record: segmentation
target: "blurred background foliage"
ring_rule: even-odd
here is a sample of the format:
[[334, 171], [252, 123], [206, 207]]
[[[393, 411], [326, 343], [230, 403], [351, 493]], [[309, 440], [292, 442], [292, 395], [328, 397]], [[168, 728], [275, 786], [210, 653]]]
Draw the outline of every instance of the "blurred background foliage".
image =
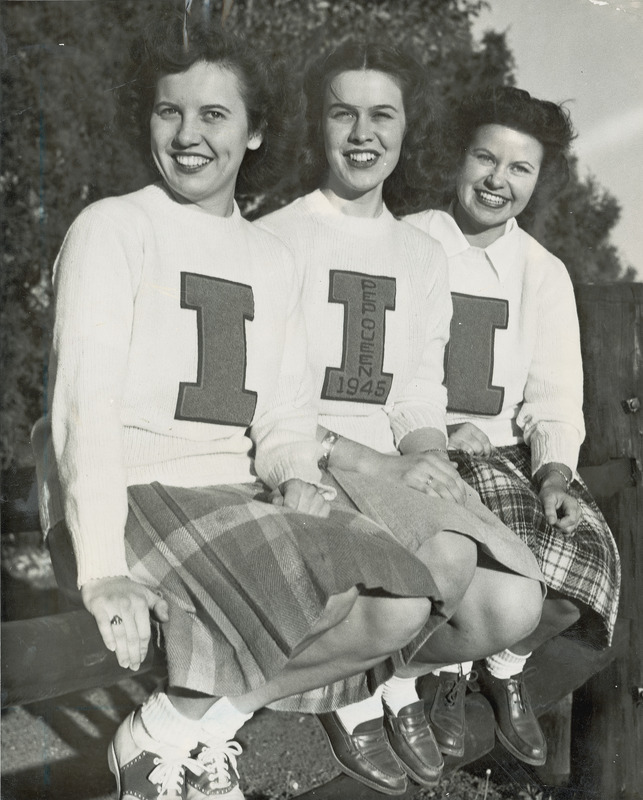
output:
[[[2, 467], [12, 469], [29, 464], [29, 428], [44, 409], [51, 308], [50, 268], [69, 224], [85, 205], [102, 197], [131, 191], [151, 180], [148, 170], [112, 127], [114, 87], [127, 78], [125, 71], [129, 44], [148, 18], [173, 0], [85, 0], [81, 2], [33, 2], [2, 3], [2, 122], [0, 145], [0, 187], [3, 251], [1, 271], [0, 350], [3, 369], [0, 436]], [[514, 61], [503, 34], [489, 30], [479, 42], [472, 38], [471, 23], [486, 3], [479, 0], [225, 0], [191, 0], [190, 14], [226, 15], [225, 25], [266, 43], [300, 74], [307, 60], [348, 34], [382, 34], [398, 43], [411, 42], [432, 72], [437, 94], [447, 105], [484, 84], [514, 84]], [[562, 258], [575, 282], [631, 280], [634, 272], [621, 262], [608, 237], [621, 212], [617, 200], [590, 178], [581, 181], [574, 166], [572, 181], [557, 201], [527, 222], [530, 229], [544, 245]], [[258, 198], [253, 206], [285, 201], [281, 198]]]

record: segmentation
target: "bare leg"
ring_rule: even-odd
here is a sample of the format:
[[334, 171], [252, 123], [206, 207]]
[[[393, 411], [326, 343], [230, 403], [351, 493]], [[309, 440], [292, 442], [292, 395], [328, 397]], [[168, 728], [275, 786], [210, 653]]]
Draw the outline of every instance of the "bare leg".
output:
[[[285, 697], [332, 683], [342, 678], [364, 672], [406, 644], [421, 630], [430, 612], [430, 602], [425, 598], [401, 598], [358, 596], [355, 589], [331, 599], [322, 617], [279, 675], [251, 693], [229, 699], [238, 710], [249, 713]], [[196, 694], [170, 688], [168, 694], [174, 706], [184, 715], [192, 719], [200, 719], [216, 698]]]
[[479, 659], [497, 652], [531, 635], [539, 622], [543, 603], [540, 585], [536, 581], [492, 567], [480, 565], [456, 613], [447, 623], [436, 631], [418, 653], [413, 662], [402, 672], [398, 673], [400, 677], [411, 677], [425, 674], [433, 669], [448, 664]]
[[430, 569], [444, 603], [444, 612], [447, 617], [451, 617], [458, 608], [469, 588], [478, 567], [478, 547], [474, 540], [465, 535], [446, 530], [441, 531], [424, 544], [418, 556]]
[[544, 603], [541, 621], [535, 630], [529, 635], [516, 643], [504, 646], [517, 655], [527, 655], [552, 638], [578, 621], [584, 608], [583, 604], [565, 597], [550, 589]]
[[409, 642], [423, 627], [430, 612], [430, 602], [425, 598], [410, 599], [404, 598], [397, 599], [360, 596], [356, 601], [351, 612], [343, 621], [320, 636], [288, 662], [282, 673], [259, 689], [232, 701], [235, 707], [244, 712], [253, 711], [279, 699], [334, 682], [344, 677], [361, 673], [373, 666]]

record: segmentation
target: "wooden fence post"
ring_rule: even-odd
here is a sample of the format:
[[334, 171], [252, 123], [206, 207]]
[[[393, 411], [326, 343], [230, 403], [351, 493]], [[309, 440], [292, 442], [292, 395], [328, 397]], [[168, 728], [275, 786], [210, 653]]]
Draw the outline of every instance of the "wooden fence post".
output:
[[606, 285], [584, 285], [576, 287], [585, 374], [585, 416], [587, 428], [586, 444], [581, 453], [581, 464], [600, 465], [612, 459], [629, 459], [636, 486], [625, 489], [602, 503], [602, 509], [615, 535], [621, 556], [623, 574], [620, 614], [629, 624], [629, 649], [602, 672], [593, 677], [575, 696], [572, 750], [572, 785], [581, 789], [583, 798], [598, 800], [641, 800], [643, 795], [643, 631], [643, 487], [639, 478], [643, 459], [643, 284], [618, 283]]

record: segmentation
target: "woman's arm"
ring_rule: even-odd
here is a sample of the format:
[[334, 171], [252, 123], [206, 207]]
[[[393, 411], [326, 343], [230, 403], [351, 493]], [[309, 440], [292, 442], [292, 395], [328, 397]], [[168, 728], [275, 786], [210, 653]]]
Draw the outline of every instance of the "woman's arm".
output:
[[426, 282], [422, 318], [425, 324], [421, 358], [415, 375], [399, 393], [389, 414], [390, 423], [398, 449], [402, 440], [409, 434], [417, 430], [435, 429], [442, 434], [442, 447], [446, 437], [446, 415], [447, 393], [443, 383], [444, 373], [444, 351], [449, 338], [452, 309], [452, 303], [448, 283], [447, 261], [442, 246], [426, 235], [426, 244], [428, 251], [424, 258], [418, 258], [417, 267]]
[[137, 670], [146, 653], [150, 637], [150, 609], [160, 621], [167, 620], [168, 604], [147, 588], [131, 580], [125, 554], [124, 531], [127, 512], [127, 488], [123, 454], [120, 404], [127, 363], [133, 312], [133, 284], [137, 272], [131, 268], [139, 255], [134, 241], [129, 240], [126, 223], [117, 225], [92, 207], [79, 217], [68, 233], [55, 266], [55, 319], [51, 365], [51, 430], [66, 519], [78, 567], [78, 580], [84, 605], [95, 618], [106, 647], [115, 653], [120, 665]]
[[315, 436], [318, 411], [313, 395], [312, 378], [308, 369], [306, 331], [299, 299], [299, 283], [288, 251], [284, 249], [284, 260], [279, 268], [284, 282], [274, 288], [278, 292], [287, 292], [289, 298], [285, 312], [286, 322], [283, 353], [273, 395], [262, 405], [253, 421], [250, 432], [256, 446], [255, 469], [260, 478], [273, 490], [273, 503], [318, 516], [326, 516], [329, 512], [328, 500], [334, 499], [335, 491], [321, 482], [322, 475], [318, 463], [322, 455], [322, 449]]
[[[461, 503], [465, 503], [465, 487], [457, 472], [457, 468], [449, 461], [443, 434], [435, 429], [422, 429], [407, 435], [401, 443], [400, 454], [383, 454], [367, 446], [341, 436], [334, 443], [328, 454], [328, 466], [349, 471], [353, 471], [382, 480], [400, 483], [432, 496]], [[322, 443], [329, 433], [328, 429], [318, 425], [317, 439]]]
[[525, 284], [526, 303], [537, 309], [533, 316], [536, 325], [533, 356], [524, 391], [524, 401], [517, 418], [518, 425], [523, 429], [524, 439], [531, 449], [533, 475], [548, 463], [562, 464], [573, 473], [577, 465], [579, 448], [584, 436], [584, 424], [582, 412], [582, 396], [583, 382], [579, 327], [572, 284], [563, 264], [548, 253], [538, 251], [541, 261], [530, 265], [531, 269], [526, 271]]
[[66, 520], [77, 561], [79, 586], [90, 580], [129, 574], [125, 555], [124, 530], [127, 513], [127, 498], [120, 405], [127, 364], [133, 312], [132, 274], [129, 267], [127, 234], [94, 207], [89, 207], [73, 224], [65, 240], [54, 269], [55, 318], [50, 366], [50, 416], [53, 448], [57, 466]]
[[446, 450], [446, 389], [443, 383], [444, 371], [444, 350], [449, 337], [452, 305], [448, 282], [446, 257], [441, 246], [427, 235], [425, 243], [428, 252], [418, 259], [418, 267], [427, 283], [422, 317], [425, 321], [424, 338], [420, 362], [415, 375], [398, 395], [389, 414], [390, 424], [401, 456], [388, 469], [405, 483], [430, 495], [435, 495], [461, 503], [465, 500], [466, 488], [455, 467], [450, 463]]
[[527, 302], [536, 306], [534, 351], [524, 392], [524, 401], [516, 421], [523, 429], [524, 438], [531, 450], [532, 472], [548, 523], [571, 535], [580, 522], [580, 508], [577, 501], [568, 492], [577, 464], [579, 448], [584, 436], [584, 423], [582, 413], [582, 390], [583, 382], [579, 327], [572, 284], [564, 265], [547, 252], [532, 246], [531, 254], [536, 263], [529, 263], [530, 269], [526, 270], [524, 290]]

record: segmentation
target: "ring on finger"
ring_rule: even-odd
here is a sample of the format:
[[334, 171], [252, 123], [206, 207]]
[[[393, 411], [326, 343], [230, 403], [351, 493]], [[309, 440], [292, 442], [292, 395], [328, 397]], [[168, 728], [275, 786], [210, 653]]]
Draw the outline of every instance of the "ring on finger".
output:
[[433, 476], [427, 476], [429, 477], [425, 480], [425, 484], [430, 487], [434, 479]]
[[118, 615], [114, 615], [110, 621], [110, 625], [116, 626], [121, 625], [123, 621], [121, 617]]

